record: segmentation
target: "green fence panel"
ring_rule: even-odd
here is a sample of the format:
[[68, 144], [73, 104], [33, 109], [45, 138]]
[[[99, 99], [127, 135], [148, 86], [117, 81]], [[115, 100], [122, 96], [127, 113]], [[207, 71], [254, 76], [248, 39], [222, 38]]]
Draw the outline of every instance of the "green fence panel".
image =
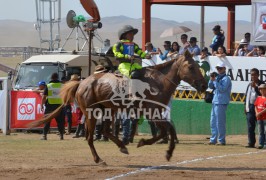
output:
[[[206, 134], [206, 135], [210, 134], [210, 122], [211, 104], [206, 103], [202, 100], [176, 100], [176, 99], [172, 101], [171, 116], [172, 121], [176, 129], [178, 134]], [[232, 135], [247, 134], [246, 117], [244, 113], [244, 107], [243, 103], [234, 102], [230, 102], [226, 113], [227, 117], [227, 125], [226, 123], [227, 131], [227, 135]], [[139, 132], [144, 133], [150, 133], [150, 127], [147, 121], [144, 121], [142, 125], [139, 126]]]

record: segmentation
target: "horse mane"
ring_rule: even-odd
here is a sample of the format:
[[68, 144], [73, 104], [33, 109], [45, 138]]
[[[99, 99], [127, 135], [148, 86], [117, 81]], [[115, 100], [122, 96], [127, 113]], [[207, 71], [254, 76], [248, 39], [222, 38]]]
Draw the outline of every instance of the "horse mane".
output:
[[166, 69], [165, 68], [172, 65], [177, 59], [173, 59], [164, 63], [152, 66], [150, 68], [158, 70]]
[[178, 58], [173, 59], [164, 63], [148, 67], [151, 69], [154, 69], [160, 71], [164, 71], [168, 67], [172, 66], [172, 64], [176, 61], [181, 61], [180, 59], [184, 60], [183, 59], [183, 58], [188, 59], [192, 59], [192, 56], [188, 50], [186, 50], [183, 55], [179, 55]]

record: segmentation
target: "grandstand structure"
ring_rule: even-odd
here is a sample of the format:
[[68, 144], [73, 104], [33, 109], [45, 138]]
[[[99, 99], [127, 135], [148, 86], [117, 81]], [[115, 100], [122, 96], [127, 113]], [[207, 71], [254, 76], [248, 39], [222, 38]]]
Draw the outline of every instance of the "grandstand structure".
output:
[[[199, 6], [203, 7], [206, 6], [225, 7], [228, 9], [227, 22], [227, 51], [228, 53], [232, 53], [234, 48], [235, 36], [235, 7], [239, 5], [251, 5], [251, 0], [147, 0], [142, 0], [142, 48], [145, 49], [145, 44], [146, 42], [150, 42], [151, 38], [151, 6], [156, 4], [163, 5], [161, 4], [168, 5], [182, 5]], [[202, 17], [201, 24], [201, 30], [203, 33], [204, 29], [204, 17]], [[204, 9], [202, 13], [204, 16]]]

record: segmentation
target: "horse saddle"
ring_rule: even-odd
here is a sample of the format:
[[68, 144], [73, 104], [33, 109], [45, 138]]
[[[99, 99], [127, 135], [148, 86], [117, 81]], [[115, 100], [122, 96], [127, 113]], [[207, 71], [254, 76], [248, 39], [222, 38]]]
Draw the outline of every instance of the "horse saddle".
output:
[[123, 77], [123, 76], [119, 70], [116, 70], [114, 73], [114, 75], [117, 77], [121, 77], [119, 78]]

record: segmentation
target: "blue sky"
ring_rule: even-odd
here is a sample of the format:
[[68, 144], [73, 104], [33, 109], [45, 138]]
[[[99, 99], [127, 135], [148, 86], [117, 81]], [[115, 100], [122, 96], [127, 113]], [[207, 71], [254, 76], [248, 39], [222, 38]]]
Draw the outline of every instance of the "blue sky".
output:
[[[142, 0], [95, 0], [96, 4], [97, 4], [100, 11], [101, 17], [116, 16], [122, 15], [134, 18], [142, 18]], [[0, 8], [0, 20], [7, 19], [13, 19], [25, 21], [30, 22], [35, 22], [36, 20], [35, 0], [0, 0], [1, 5]], [[200, 7], [192, 6], [185, 6], [163, 5], [152, 5], [152, 17], [155, 17], [163, 19], [174, 20], [178, 22], [189, 21], [193, 21], [199, 23], [200, 19]], [[223, 7], [222, 8], [214, 7], [205, 7], [205, 22], [219, 21], [223, 21], [227, 20], [227, 8]], [[83, 9], [81, 5], [79, 0], [62, 0], [62, 17], [65, 17], [69, 10], [74, 10], [78, 14], [82, 14], [86, 16], [88, 15]], [[236, 20], [242, 20], [251, 21], [251, 6], [238, 6], [236, 9]]]

